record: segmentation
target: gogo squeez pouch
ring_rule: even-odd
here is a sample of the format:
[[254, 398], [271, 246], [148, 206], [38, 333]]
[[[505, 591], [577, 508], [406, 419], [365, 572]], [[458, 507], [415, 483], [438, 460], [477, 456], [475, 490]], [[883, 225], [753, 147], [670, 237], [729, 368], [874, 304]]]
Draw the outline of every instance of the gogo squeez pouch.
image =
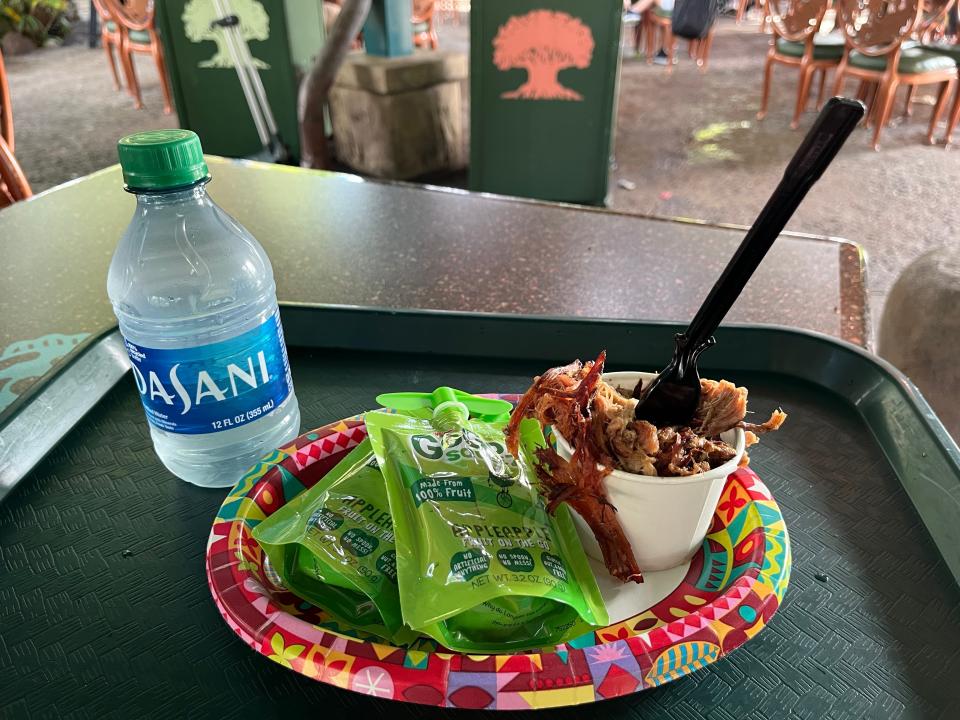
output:
[[606, 609], [566, 507], [551, 518], [535, 488], [535, 477], [530, 462], [533, 446], [545, 440], [536, 421], [523, 424], [520, 464], [506, 451], [503, 432], [507, 418], [487, 422], [469, 419], [466, 406], [453, 401], [437, 408], [432, 420], [373, 411], [364, 417], [385, 480], [397, 541], [397, 572], [403, 617], [407, 626], [428, 635], [453, 651], [493, 653], [536, 649], [563, 642], [608, 622]]
[[397, 583], [394, 532], [384, 482], [368, 440], [364, 440], [318, 483], [275, 512], [252, 531], [289, 591], [329, 612], [337, 621], [398, 643], [411, 641], [417, 635], [403, 626]]

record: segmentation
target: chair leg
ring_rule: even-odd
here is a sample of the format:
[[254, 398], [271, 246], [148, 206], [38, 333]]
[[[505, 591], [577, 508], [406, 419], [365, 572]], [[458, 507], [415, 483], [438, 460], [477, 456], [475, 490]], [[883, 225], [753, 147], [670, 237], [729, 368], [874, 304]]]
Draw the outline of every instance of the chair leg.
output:
[[933, 110], [930, 124], [927, 135], [927, 143], [933, 146], [934, 142], [933, 136], [941, 116], [946, 105], [946, 101], [951, 94], [957, 82], [956, 79], [951, 79], [942, 83], [936, 104]]
[[800, 69], [799, 83], [794, 115], [790, 125], [791, 129], [798, 129], [800, 116], [805, 108], [808, 100], [810, 86], [814, 70], [809, 64], [809, 62], [802, 62]]
[[772, 79], [773, 61], [773, 54], [772, 51], [768, 54], [765, 65], [762, 89], [761, 108], [757, 115], [757, 120], [763, 120], [767, 114], [769, 97]]
[[113, 45], [104, 38], [101, 42], [102, 42], [114, 83], [115, 90], [120, 90], [121, 88], [120, 82], [113, 50]]
[[864, 118], [864, 126], [868, 128], [876, 123], [878, 111], [877, 108], [880, 83], [875, 83], [864, 81], [865, 87], [862, 99], [867, 109]]
[[142, 109], [143, 105], [139, 83], [137, 79], [133, 62], [132, 55], [127, 48], [121, 45], [119, 52], [120, 57], [124, 70], [128, 85], [128, 91], [134, 100], [134, 105], [135, 109]]
[[945, 137], [945, 147], [951, 146], [953, 133], [960, 119], [960, 89], [955, 94], [953, 104], [947, 126]]
[[836, 68], [834, 82], [832, 88], [832, 96], [838, 96], [841, 94], [843, 87], [845, 68], [845, 62], [843, 60]]
[[918, 85], [910, 85], [907, 92], [905, 101], [903, 117], [908, 118], [912, 116], [912, 106]]
[[0, 195], [5, 195], [11, 203], [26, 199], [32, 196], [32, 191], [23, 171], [5, 140], [0, 135], [0, 187], [4, 190]]
[[816, 110], [818, 111], [822, 108], [824, 96], [825, 84], [827, 72], [827, 67], [821, 67], [819, 73], [819, 80], [816, 104]]
[[887, 124], [890, 116], [898, 87], [896, 82], [892, 78], [886, 81], [886, 87], [878, 89], [876, 101], [877, 113], [875, 120], [876, 124], [872, 141], [872, 146], [875, 151], [879, 150], [879, 139], [882, 131]]
[[151, 53], [155, 61], [159, 77], [164, 100], [164, 107], [163, 112], [168, 115], [172, 113], [171, 93], [170, 92], [169, 82], [165, 66], [165, 61], [162, 49], [157, 40], [151, 46]]
[[656, 27], [649, 10], [645, 13], [646, 35], [646, 60], [648, 65], [653, 63], [653, 57], [655, 50], [656, 39], [659, 34]]
[[671, 30], [670, 26], [664, 26], [664, 44], [667, 57], [667, 73], [672, 74], [677, 41]]
[[699, 41], [698, 50], [697, 64], [701, 72], [706, 72], [708, 64], [710, 51], [711, 50], [714, 30], [712, 26], [705, 37]]
[[643, 33], [644, 22], [642, 18], [636, 25], [634, 29], [634, 55], [641, 55], [641, 45]]

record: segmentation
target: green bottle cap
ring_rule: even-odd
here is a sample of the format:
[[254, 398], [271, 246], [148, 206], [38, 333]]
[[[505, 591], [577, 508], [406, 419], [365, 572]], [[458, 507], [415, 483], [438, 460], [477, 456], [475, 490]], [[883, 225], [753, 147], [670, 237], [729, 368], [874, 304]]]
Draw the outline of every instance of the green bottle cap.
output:
[[131, 190], [161, 190], [191, 185], [208, 177], [209, 172], [203, 156], [200, 138], [190, 130], [171, 129], [140, 132], [122, 138], [118, 143], [118, 154], [126, 187]]

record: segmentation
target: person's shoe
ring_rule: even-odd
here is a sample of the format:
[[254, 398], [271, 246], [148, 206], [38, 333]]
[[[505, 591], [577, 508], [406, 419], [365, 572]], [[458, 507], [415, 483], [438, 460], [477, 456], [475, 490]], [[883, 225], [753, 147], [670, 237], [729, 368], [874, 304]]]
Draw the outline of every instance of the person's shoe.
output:
[[654, 64], [665, 66], [667, 65], [667, 55], [665, 51], [661, 48], [655, 55], [653, 60]]

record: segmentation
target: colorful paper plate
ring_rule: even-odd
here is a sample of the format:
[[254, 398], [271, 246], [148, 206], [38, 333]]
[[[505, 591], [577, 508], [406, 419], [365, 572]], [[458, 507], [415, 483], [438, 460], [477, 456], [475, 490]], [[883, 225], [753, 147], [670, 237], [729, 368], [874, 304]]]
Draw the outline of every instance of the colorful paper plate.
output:
[[678, 584], [659, 601], [616, 624], [537, 653], [481, 656], [452, 653], [425, 639], [408, 648], [392, 647], [332, 621], [324, 612], [285, 590], [250, 534], [254, 526], [317, 481], [367, 435], [361, 417], [355, 417], [304, 434], [291, 445], [267, 455], [245, 475], [224, 502], [214, 522], [207, 549], [206, 570], [213, 597], [227, 624], [252, 648], [285, 667], [325, 683], [377, 697], [440, 706], [505, 710], [553, 707], [591, 702], [636, 692], [674, 680], [717, 660], [757, 634], [780, 606], [789, 578], [791, 550], [781, 512], [765, 486], [750, 469], [741, 469], [729, 476], [707, 537]]

